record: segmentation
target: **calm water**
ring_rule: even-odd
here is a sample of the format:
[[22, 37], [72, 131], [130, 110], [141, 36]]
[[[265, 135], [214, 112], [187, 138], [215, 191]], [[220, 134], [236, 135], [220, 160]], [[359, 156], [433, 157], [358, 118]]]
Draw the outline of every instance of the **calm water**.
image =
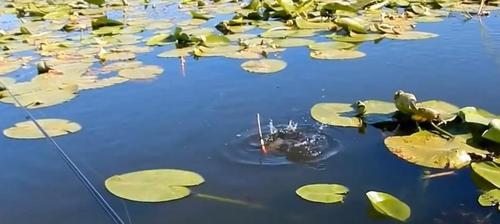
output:
[[[302, 223], [394, 223], [389, 220], [378, 220], [370, 215], [370, 206], [364, 194], [370, 190], [389, 192], [408, 203], [412, 209], [411, 223], [438, 223], [436, 219], [451, 220], [447, 223], [474, 223], [460, 217], [460, 213], [472, 213], [480, 218], [492, 213], [490, 223], [500, 223], [500, 217], [494, 209], [482, 208], [476, 202], [478, 194], [467, 169], [459, 171], [458, 175], [435, 179], [427, 183], [420, 179], [424, 169], [401, 160], [390, 153], [383, 144], [384, 134], [379, 130], [369, 126], [363, 135], [355, 129], [327, 127], [325, 133], [343, 143], [341, 151], [320, 164], [322, 169], [300, 164], [276, 166], [261, 166], [236, 163], [223, 156], [223, 151], [239, 147], [233, 143], [239, 134], [256, 127], [255, 114], [260, 113], [264, 120], [273, 119], [275, 123], [284, 124], [291, 119], [305, 125], [315, 125], [309, 114], [310, 107], [319, 102], [353, 102], [359, 99], [378, 99], [391, 101], [393, 92], [399, 89], [415, 93], [420, 100], [441, 99], [462, 106], [474, 105], [500, 115], [499, 93], [500, 79], [500, 22], [495, 15], [483, 19], [484, 27], [476, 19], [465, 22], [454, 16], [439, 24], [419, 24], [418, 30], [438, 33], [440, 38], [417, 41], [383, 41], [377, 44], [365, 43], [359, 48], [368, 55], [362, 59], [345, 61], [323, 61], [309, 59], [307, 48], [290, 48], [279, 56], [288, 62], [288, 68], [276, 74], [259, 76], [244, 72], [240, 67], [241, 60], [215, 58], [187, 59], [185, 76], [180, 71], [179, 61], [175, 59], [160, 59], [155, 55], [171, 47], [161, 47], [139, 58], [147, 64], [156, 64], [165, 68], [165, 74], [152, 81], [129, 82], [104, 89], [81, 92], [76, 99], [58, 106], [33, 111], [37, 118], [65, 118], [81, 123], [84, 129], [76, 134], [55, 138], [82, 169], [125, 220], [125, 204], [133, 223], [247, 223], [251, 224]], [[8, 139], [1, 135], [0, 140], [0, 223], [10, 224], [39, 223], [112, 223], [46, 140], [21, 141]], [[107, 177], [121, 173], [154, 168], [175, 168], [191, 170], [200, 173], [208, 181], [192, 190], [196, 192], [239, 199], [263, 205], [263, 210], [192, 197], [168, 203], [148, 204], [123, 201], [106, 192], [103, 182]], [[306, 183], [342, 183], [351, 189], [344, 204], [325, 205], [306, 202], [295, 195], [295, 190]], [[10, 105], [0, 104], [0, 130], [26, 119], [24, 113]], [[35, 72], [31, 69], [17, 72], [18, 80], [28, 77]]]

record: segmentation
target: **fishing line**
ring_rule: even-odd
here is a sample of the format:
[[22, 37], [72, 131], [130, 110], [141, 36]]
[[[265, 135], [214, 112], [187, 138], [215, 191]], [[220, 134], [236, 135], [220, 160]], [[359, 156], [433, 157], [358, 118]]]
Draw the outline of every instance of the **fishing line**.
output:
[[95, 187], [85, 175], [71, 159], [66, 153], [59, 145], [43, 128], [36, 120], [32, 113], [24, 106], [6, 86], [3, 82], [0, 81], [0, 85], [4, 87], [9, 96], [13, 98], [16, 104], [20, 106], [27, 116], [35, 125], [39, 131], [43, 134], [46, 139], [54, 145], [57, 150], [58, 154], [62, 157], [65, 162], [89, 191], [94, 198], [100, 205], [105, 211], [115, 224], [121, 224], [126, 224], [125, 223], [111, 206], [98, 191]]

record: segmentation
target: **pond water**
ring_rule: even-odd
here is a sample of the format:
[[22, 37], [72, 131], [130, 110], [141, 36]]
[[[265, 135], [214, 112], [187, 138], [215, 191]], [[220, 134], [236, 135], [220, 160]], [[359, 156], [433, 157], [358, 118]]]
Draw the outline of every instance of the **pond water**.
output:
[[[438, 38], [416, 41], [387, 41], [362, 44], [359, 49], [367, 54], [363, 59], [342, 61], [312, 60], [306, 47], [290, 48], [278, 56], [289, 63], [286, 69], [271, 75], [257, 75], [245, 72], [239, 67], [242, 60], [219, 58], [186, 58], [185, 73], [181, 72], [179, 60], [155, 57], [171, 46], [159, 47], [139, 58], [147, 64], [159, 65], [165, 69], [165, 74], [149, 81], [133, 81], [103, 89], [81, 92], [75, 100], [53, 107], [32, 111], [37, 118], [56, 118], [69, 119], [83, 125], [82, 131], [56, 139], [125, 220], [128, 214], [132, 223], [261, 223], [394, 223], [374, 216], [364, 193], [371, 190], [389, 192], [407, 203], [412, 209], [411, 223], [476, 223], [483, 218], [486, 223], [500, 223], [500, 217], [494, 209], [480, 207], [476, 201], [479, 194], [468, 169], [459, 170], [456, 175], [422, 181], [421, 177], [425, 169], [402, 160], [390, 153], [383, 144], [386, 133], [369, 125], [363, 132], [352, 128], [325, 127], [321, 132], [339, 142], [329, 147], [340, 147], [337, 153], [314, 165], [295, 163], [274, 166], [242, 163], [224, 156], [224, 152], [247, 146], [239, 139], [256, 128], [255, 114], [259, 112], [265, 124], [270, 118], [277, 124], [286, 124], [291, 119], [302, 125], [320, 126], [310, 117], [310, 107], [319, 102], [354, 102], [360, 99], [378, 99], [391, 101], [393, 92], [400, 89], [414, 93], [422, 100], [441, 99], [459, 106], [476, 106], [500, 115], [499, 93], [500, 79], [500, 19], [494, 14], [487, 18], [464, 21], [461, 16], [453, 16], [440, 23], [419, 24], [418, 30], [440, 34]], [[0, 223], [112, 223], [107, 216], [46, 140], [13, 140], [1, 135], [0, 140], [0, 206]], [[262, 205], [257, 208], [204, 199], [193, 195], [186, 199], [164, 203], [145, 204], [121, 200], [107, 192], [103, 184], [105, 179], [116, 174], [156, 168], [175, 168], [195, 171], [206, 179], [206, 183], [193, 188], [193, 192], [227, 197]], [[338, 183], [348, 186], [350, 191], [344, 203], [327, 205], [307, 202], [297, 197], [294, 192], [300, 186], [312, 183]], [[26, 119], [22, 109], [0, 103], [0, 130]], [[35, 74], [34, 69], [17, 71], [13, 76], [21, 80]]]

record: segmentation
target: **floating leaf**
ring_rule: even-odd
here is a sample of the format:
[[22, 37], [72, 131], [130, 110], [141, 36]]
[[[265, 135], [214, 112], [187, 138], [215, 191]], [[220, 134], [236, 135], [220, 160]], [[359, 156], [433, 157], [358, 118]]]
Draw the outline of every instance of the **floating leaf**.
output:
[[384, 101], [374, 100], [368, 100], [362, 102], [365, 107], [366, 107], [366, 111], [363, 116], [363, 122], [367, 124], [374, 124], [384, 122], [390, 122], [394, 120], [393, 116], [397, 109], [394, 104], [394, 103]]
[[479, 204], [486, 207], [495, 206], [499, 206], [498, 209], [499, 211], [500, 209], [500, 189], [495, 189], [488, 191], [479, 196], [478, 200]]
[[[81, 130], [81, 126], [77, 123], [66, 120], [58, 119], [40, 119], [36, 120], [49, 136], [54, 137], [74, 133]], [[26, 121], [15, 124], [15, 126], [4, 130], [3, 133], [6, 137], [17, 139], [35, 139], [46, 138], [43, 134], [37, 127], [33, 121]]]
[[344, 18], [339, 18], [335, 20], [336, 23], [340, 26], [341, 26], [350, 31], [353, 31], [357, 33], [366, 34], [367, 32], [366, 28], [365, 30], [365, 25], [366, 21], [362, 21], [362, 20], [358, 18], [354, 18], [342, 17]]
[[167, 39], [171, 36], [168, 34], [157, 34], [146, 41], [146, 45], [151, 46], [160, 46], [168, 44], [169, 40]]
[[311, 50], [326, 50], [337, 49], [337, 50], [344, 49], [348, 49], [357, 46], [351, 43], [343, 42], [336, 42], [330, 41], [328, 42], [323, 42], [313, 43], [308, 46]]
[[151, 79], [163, 73], [163, 69], [157, 66], [153, 65], [147, 65], [141, 67], [124, 69], [119, 71], [119, 76], [129, 79], [138, 79], [136, 80], [145, 79]]
[[482, 135], [482, 137], [497, 143], [500, 143], [500, 119], [494, 119], [490, 121], [489, 125], [489, 129], [485, 131]]
[[312, 184], [303, 186], [296, 190], [296, 194], [302, 198], [309, 201], [323, 203], [332, 203], [343, 202], [344, 199], [349, 190], [348, 188], [342, 185], [334, 184]]
[[93, 4], [99, 6], [103, 5], [105, 2], [105, 0], [85, 0], [85, 2], [87, 2], [91, 4]]
[[311, 109], [311, 115], [313, 119], [323, 124], [345, 127], [362, 127], [362, 120], [358, 117], [356, 117], [356, 113], [353, 108], [351, 104], [337, 103], [319, 103], [314, 105]]
[[490, 121], [495, 118], [500, 118], [500, 116], [497, 116], [487, 111], [478, 108], [472, 107], [465, 107], [460, 109], [459, 114], [459, 115], [463, 121], [467, 123], [471, 123], [480, 124], [485, 126], [489, 125]]
[[335, 24], [331, 22], [312, 22], [305, 19], [301, 17], [297, 17], [296, 19], [295, 17], [295, 22], [298, 28], [303, 29], [324, 29], [328, 30], [332, 29], [336, 27], [336, 24]]
[[204, 181], [203, 177], [196, 173], [190, 171], [171, 169], [158, 169], [154, 170], [147, 170], [128, 173], [120, 175], [116, 175], [109, 178], [105, 181], [106, 188], [113, 194], [118, 197], [134, 201], [143, 202], [162, 202], [180, 199], [190, 195], [190, 191], [186, 186], [195, 186], [203, 183]]
[[94, 30], [102, 27], [109, 26], [119, 26], [124, 25], [122, 22], [110, 19], [109, 19], [106, 17], [98, 17], [100, 18], [93, 19], [91, 23], [93, 31]]
[[374, 191], [370, 191], [366, 193], [366, 195], [370, 201], [375, 210], [380, 213], [387, 216], [403, 222], [407, 220], [411, 214], [411, 210], [408, 205], [397, 198], [387, 193]]
[[409, 162], [422, 166], [433, 168], [441, 168], [458, 169], [467, 165], [471, 162], [471, 158], [468, 152], [477, 152], [477, 149], [474, 148], [457, 139], [448, 140], [430, 132], [426, 131], [421, 131], [408, 136], [392, 136], [385, 139], [384, 142], [387, 148], [393, 153], [399, 157]]
[[194, 48], [194, 55], [200, 57], [219, 56], [223, 56], [234, 53], [238, 51], [242, 48], [241, 46], [233, 45], [226, 45], [228, 46], [223, 46], [211, 48], [202, 46]]
[[389, 39], [404, 40], [412, 40], [425, 39], [432, 38], [440, 36], [439, 35], [431, 33], [416, 31], [407, 31], [409, 32], [404, 32], [400, 34], [384, 34], [384, 37]]
[[345, 42], [360, 43], [358, 42], [373, 41], [378, 40], [383, 38], [384, 36], [380, 34], [359, 34], [348, 36], [334, 34], [332, 35], [328, 35], [327, 37], [337, 41]]
[[10, 86], [9, 85], [9, 89], [13, 95], [17, 98], [17, 101], [4, 91], [0, 91], [0, 95], [4, 98], [0, 98], [0, 102], [9, 103], [14, 104], [19, 107], [18, 102], [27, 108], [32, 109], [47, 107], [59, 104], [70, 100], [76, 97], [76, 93], [78, 90], [78, 85], [74, 84], [45, 83], [42, 84], [34, 82], [24, 82], [22, 83], [17, 83]]
[[247, 61], [241, 64], [241, 67], [245, 70], [249, 72], [260, 73], [274, 73], [283, 70], [287, 65], [287, 63], [281, 60], [273, 59], [262, 59], [258, 60], [253, 60]]
[[224, 46], [229, 45], [230, 40], [226, 37], [222, 35], [208, 34], [210, 35], [203, 35], [201, 38], [203, 45], [207, 47], [213, 47]]
[[223, 55], [228, 58], [243, 59], [258, 59], [262, 58], [262, 54], [257, 53], [252, 51], [246, 50], [241, 51], [236, 52], [232, 53]]
[[107, 53], [104, 53], [99, 55], [99, 58], [104, 61], [123, 61], [135, 59], [136, 55], [134, 53], [130, 52], [111, 52]]
[[306, 46], [315, 42], [312, 40], [307, 39], [303, 38], [286, 38], [284, 39], [279, 39], [274, 41], [277, 47], [293, 47]]
[[324, 50], [314, 51], [310, 53], [311, 58], [320, 59], [336, 60], [353, 59], [360, 58], [366, 56], [366, 54], [362, 52], [354, 50], [345, 50], [341, 49], [339, 50], [335, 49], [332, 49], [328, 50]]
[[472, 170], [477, 174], [498, 188], [500, 188], [500, 165], [495, 163], [496, 162], [488, 161], [487, 162], [473, 163], [471, 165]]

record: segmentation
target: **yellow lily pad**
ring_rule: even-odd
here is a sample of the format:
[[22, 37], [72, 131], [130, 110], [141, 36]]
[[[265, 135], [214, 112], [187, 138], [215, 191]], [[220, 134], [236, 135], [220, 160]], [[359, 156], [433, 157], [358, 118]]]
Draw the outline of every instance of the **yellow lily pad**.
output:
[[386, 146], [392, 153], [409, 162], [422, 166], [432, 168], [439, 168], [458, 169], [467, 165], [471, 162], [471, 158], [468, 152], [475, 152], [478, 150], [457, 139], [448, 140], [443, 138], [442, 137], [427, 131], [421, 131], [408, 136], [392, 136], [385, 139], [384, 142]]
[[106, 188], [113, 194], [118, 197], [134, 201], [143, 202], [162, 202], [180, 199], [190, 195], [190, 191], [186, 186], [195, 186], [203, 183], [204, 181], [203, 177], [196, 173], [190, 171], [171, 169], [156, 169], [154, 170], [146, 170], [112, 176], [105, 181]]
[[311, 109], [311, 115], [313, 119], [323, 124], [344, 127], [362, 127], [362, 121], [360, 118], [356, 117], [356, 113], [353, 108], [351, 104], [339, 103], [319, 103], [314, 105]]
[[322, 50], [312, 51], [310, 54], [311, 57], [316, 59], [333, 60], [338, 60], [353, 59], [360, 58], [366, 56], [366, 54], [360, 51], [352, 50], [347, 50], [339, 49], [341, 50], [334, 49], [331, 49], [327, 50]]
[[287, 64], [287, 63], [281, 60], [275, 59], [261, 59], [259, 60], [253, 60], [247, 61], [241, 64], [241, 67], [245, 70], [249, 72], [258, 73], [273, 73], [278, 72], [286, 68]]
[[[60, 119], [40, 119], [36, 120], [49, 136], [53, 137], [65, 135], [77, 132], [77, 131], [81, 130], [81, 126], [77, 123], [66, 120]], [[15, 124], [15, 126], [4, 130], [3, 133], [6, 137], [17, 139], [40, 139], [45, 137], [41, 131], [37, 127], [33, 121], [26, 121]]]
[[312, 184], [303, 186], [296, 190], [296, 194], [302, 198], [309, 201], [321, 203], [334, 203], [343, 202], [346, 195], [349, 191], [347, 187], [337, 184]]
[[151, 79], [163, 73], [163, 69], [157, 66], [153, 65], [147, 65], [141, 67], [124, 69], [120, 70], [118, 74], [122, 77], [129, 79], [139, 80], [142, 79]]
[[426, 32], [414, 31], [408, 31], [400, 34], [384, 34], [384, 37], [389, 39], [402, 40], [410, 40], [427, 39], [432, 38], [440, 36], [439, 35], [431, 33]]
[[405, 203], [397, 198], [387, 193], [372, 191], [368, 191], [366, 195], [374, 208], [378, 212], [382, 214], [395, 219], [403, 222], [407, 220], [411, 214], [411, 210], [409, 206]]

